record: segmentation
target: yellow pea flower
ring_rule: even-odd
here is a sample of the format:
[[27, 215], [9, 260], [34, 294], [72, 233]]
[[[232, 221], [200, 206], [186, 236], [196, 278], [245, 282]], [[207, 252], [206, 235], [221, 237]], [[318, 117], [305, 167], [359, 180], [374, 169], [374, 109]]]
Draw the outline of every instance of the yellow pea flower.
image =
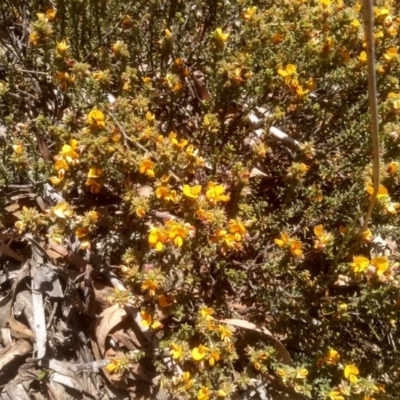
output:
[[163, 249], [163, 245], [165, 242], [167, 238], [165, 232], [155, 227], [152, 227], [149, 234], [148, 240], [150, 247], [154, 248], [156, 251], [160, 251]]
[[398, 51], [397, 47], [390, 47], [383, 56], [384, 59], [389, 62], [393, 60], [394, 57], [396, 56]]
[[[377, 196], [377, 198], [381, 198], [387, 196], [388, 194], [388, 192], [385, 186], [381, 185], [380, 184]], [[371, 195], [372, 196], [374, 189], [372, 185], [370, 184], [368, 184], [366, 188], [367, 193]]]
[[208, 189], [206, 193], [206, 197], [209, 201], [210, 203], [215, 204], [219, 202], [226, 202], [230, 200], [229, 196], [224, 194], [225, 190], [225, 189], [222, 185], [218, 185], [213, 182], [209, 182], [208, 185]]
[[149, 177], [153, 178], [155, 176], [154, 169], [155, 163], [149, 159], [146, 159], [141, 162], [139, 171], [141, 172], [139, 173], [145, 174]]
[[325, 363], [329, 365], [335, 365], [339, 362], [340, 358], [340, 354], [334, 349], [329, 349], [326, 354], [324, 358], [324, 363]]
[[155, 294], [158, 287], [157, 283], [154, 281], [150, 279], [146, 279], [142, 284], [141, 289], [143, 290], [147, 290], [149, 291], [149, 295], [153, 297]]
[[159, 306], [163, 308], [167, 308], [171, 306], [173, 304], [174, 300], [174, 296], [172, 295], [167, 295], [163, 294], [158, 297], [158, 302]]
[[353, 272], [358, 273], [362, 272], [366, 269], [367, 269], [370, 263], [368, 259], [369, 258], [367, 258], [363, 256], [354, 256], [353, 259], [352, 268], [353, 266]]
[[284, 247], [288, 243], [289, 237], [290, 236], [286, 233], [282, 233], [281, 235], [281, 239], [274, 239], [275, 244], [276, 244], [280, 247]]
[[75, 234], [77, 238], [82, 238], [86, 236], [89, 232], [89, 231], [88, 227], [80, 227], [82, 228], [78, 228], [75, 230]]
[[97, 178], [101, 177], [102, 173], [103, 172], [101, 168], [90, 168], [87, 176], [90, 178]]
[[367, 53], [364, 51], [362, 51], [359, 56], [358, 58], [360, 62], [360, 63], [365, 64], [367, 61]]
[[56, 42], [56, 46], [58, 54], [62, 56], [66, 54], [70, 46], [69, 47], [64, 39], [60, 42]]
[[175, 359], [179, 359], [182, 357], [183, 353], [183, 347], [180, 345], [173, 343], [171, 343], [170, 346], [170, 353], [171, 357]]
[[63, 170], [65, 171], [69, 170], [69, 167], [66, 161], [61, 159], [59, 160], [57, 160], [54, 165], [54, 169], [57, 171]]
[[198, 392], [197, 400], [209, 400], [210, 396], [210, 390], [206, 387], [203, 386]]
[[355, 365], [351, 364], [345, 366], [344, 373], [345, 378], [349, 380], [351, 382], [349, 383], [354, 383], [358, 381], [358, 380], [357, 376], [359, 375], [359, 371], [357, 367]]
[[387, 173], [392, 174], [396, 173], [398, 166], [399, 163], [397, 162], [392, 162], [388, 164], [386, 169]]
[[200, 344], [199, 346], [192, 349], [192, 358], [197, 361], [199, 361], [203, 359], [206, 355], [209, 348]]
[[218, 41], [223, 43], [223, 42], [227, 41], [230, 35], [229, 33], [223, 33], [223, 32], [221, 28], [217, 28], [215, 32], [216, 38]]
[[340, 392], [336, 391], [331, 391], [328, 395], [328, 400], [345, 400], [345, 399], [341, 394]]
[[296, 73], [296, 69], [295, 65], [291, 64], [289, 64], [284, 68], [286, 69], [278, 69], [278, 74], [283, 77], [288, 77], [293, 75]]
[[242, 18], [247, 21], [249, 21], [253, 19], [253, 17], [257, 10], [257, 8], [256, 6], [252, 6], [254, 7], [247, 8], [245, 12], [243, 13], [242, 14]]
[[184, 196], [191, 199], [197, 199], [199, 196], [201, 192], [202, 188], [200, 185], [196, 185], [192, 187], [186, 184], [182, 188]]
[[377, 270], [376, 273], [379, 277], [381, 275], [389, 268], [389, 262], [387, 258], [385, 257], [376, 257], [371, 260], [371, 265], [373, 265], [376, 269]]
[[90, 112], [87, 117], [87, 123], [92, 127], [101, 129], [105, 127], [105, 117], [102, 111], [95, 109]]
[[85, 183], [85, 185], [90, 187], [90, 189], [91, 193], [95, 194], [100, 192], [101, 186], [102, 185], [93, 179], [88, 179]]
[[64, 219], [71, 216], [73, 215], [73, 210], [68, 203], [60, 203], [55, 206], [51, 208], [51, 210], [56, 217]]
[[302, 249], [301, 251], [302, 246], [301, 242], [296, 240], [291, 240], [290, 245], [290, 250], [293, 255], [297, 257], [300, 257], [302, 254]]

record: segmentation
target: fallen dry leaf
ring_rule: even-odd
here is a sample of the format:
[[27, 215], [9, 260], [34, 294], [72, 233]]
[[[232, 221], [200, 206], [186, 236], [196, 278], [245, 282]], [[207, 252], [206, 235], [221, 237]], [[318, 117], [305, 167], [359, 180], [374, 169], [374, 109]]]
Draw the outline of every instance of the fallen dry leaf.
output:
[[0, 351], [0, 371], [7, 365], [19, 357], [21, 357], [29, 353], [33, 350], [31, 343], [23, 339], [19, 339], [15, 344], [11, 344], [7, 346]]
[[95, 328], [95, 332], [100, 352], [103, 357], [105, 353], [105, 345], [107, 336], [111, 330], [128, 316], [124, 308], [119, 307], [118, 304], [116, 304], [104, 310], [98, 317]]
[[237, 319], [224, 319], [218, 321], [238, 327], [262, 333], [270, 337], [274, 341], [276, 349], [278, 353], [277, 357], [280, 362], [287, 365], [292, 365], [292, 361], [290, 355], [283, 344], [277, 339], [275, 337], [266, 327], [258, 326], [253, 323], [249, 322], [245, 320]]

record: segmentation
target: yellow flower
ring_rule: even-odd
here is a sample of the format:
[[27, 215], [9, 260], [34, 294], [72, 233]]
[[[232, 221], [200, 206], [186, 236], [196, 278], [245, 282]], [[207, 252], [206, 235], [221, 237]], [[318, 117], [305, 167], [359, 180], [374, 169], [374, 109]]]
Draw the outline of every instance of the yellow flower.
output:
[[162, 294], [158, 298], [158, 302], [160, 307], [165, 308], [169, 307], [173, 304], [174, 300], [174, 297], [175, 296]]
[[56, 46], [58, 54], [62, 56], [65, 55], [68, 50], [70, 46], [67, 45], [65, 40], [60, 41], [62, 42], [56, 42]]
[[55, 18], [57, 11], [55, 9], [51, 8], [49, 9], [47, 9], [45, 13], [45, 17], [49, 20], [51, 20]]
[[102, 174], [102, 169], [100, 168], [90, 168], [87, 176], [90, 178], [99, 178]]
[[[381, 185], [380, 184], [377, 196], [377, 198], [380, 198], [384, 197], [388, 195], [388, 192], [385, 186]], [[373, 194], [374, 190], [372, 185], [370, 184], [368, 184], [366, 188], [367, 193], [371, 195]]]
[[149, 234], [148, 241], [150, 245], [153, 248], [157, 250], [155, 251], [160, 251], [163, 249], [163, 245], [167, 239], [166, 236], [165, 232], [155, 227], [152, 227]]
[[242, 14], [242, 18], [247, 21], [252, 20], [252, 19], [254, 15], [257, 10], [257, 8], [256, 6], [252, 6], [254, 7], [247, 8], [245, 12]]
[[150, 326], [152, 322], [152, 318], [151, 314], [143, 310], [141, 310], [141, 322], [140, 322], [142, 326], [148, 327]]
[[383, 56], [386, 61], [392, 61], [395, 56], [396, 56], [398, 51], [397, 47], [390, 47]]
[[211, 352], [209, 356], [209, 365], [212, 366], [216, 363], [215, 362], [219, 361], [220, 357], [220, 353], [219, 355], [218, 351], [215, 350]]
[[373, 240], [373, 236], [371, 231], [368, 229], [366, 230], [365, 231], [361, 233], [360, 238], [365, 241], [370, 242]]
[[155, 192], [156, 197], [160, 199], [160, 198], [166, 201], [171, 201], [175, 202], [176, 200], [177, 195], [175, 190], [169, 191], [169, 189], [165, 186], [161, 186], [157, 188]]
[[185, 148], [188, 144], [188, 141], [184, 139], [182, 139], [179, 141], [177, 140], [176, 133], [172, 132], [171, 133], [169, 136], [170, 139], [174, 146], [180, 150]]
[[153, 178], [155, 176], [153, 168], [154, 168], [155, 164], [154, 162], [149, 159], [146, 159], [142, 161], [140, 165], [140, 173], [145, 174], [149, 177]]
[[136, 216], [140, 218], [144, 218], [146, 214], [146, 211], [144, 207], [142, 206], [138, 206], [135, 211]]
[[231, 220], [229, 221], [230, 229], [230, 233], [233, 234], [236, 241], [241, 241], [243, 236], [246, 234], [246, 229], [242, 223], [239, 221]]
[[70, 145], [64, 144], [61, 150], [61, 155], [67, 159], [67, 161], [71, 162], [72, 160], [79, 159], [79, 154], [75, 151], [76, 147], [75, 148]]
[[203, 386], [198, 392], [197, 400], [209, 400], [210, 396], [210, 392], [208, 388]]
[[314, 248], [317, 249], [321, 250], [325, 248], [327, 244], [331, 242], [333, 238], [332, 234], [328, 233], [323, 229], [323, 225], [319, 225], [315, 227], [314, 228], [314, 233], [317, 237], [317, 239], [314, 243]]
[[184, 185], [183, 186], [183, 195], [191, 199], [197, 199], [199, 196], [201, 192], [202, 188], [200, 185], [196, 185], [192, 187], [186, 184]]
[[370, 263], [368, 259], [369, 258], [367, 258], [363, 256], [354, 256], [353, 259], [352, 268], [353, 266], [353, 272], [357, 273], [362, 272], [368, 267]]
[[206, 307], [202, 307], [200, 310], [201, 317], [208, 321], [213, 319], [212, 315], [214, 314], [214, 310], [211, 308]]
[[393, 174], [397, 171], [398, 165], [400, 163], [396, 162], [392, 162], [388, 164], [386, 169], [387, 173], [392, 174]]
[[21, 144], [17, 144], [12, 146], [15, 153], [20, 155], [21, 154], [24, 152], [24, 146]]
[[360, 21], [358, 19], [354, 19], [351, 23], [350, 25], [355, 29], [358, 29], [361, 25]]
[[221, 324], [218, 328], [218, 329], [220, 332], [221, 336], [221, 340], [225, 342], [225, 343], [229, 343], [230, 342], [233, 335], [232, 331], [227, 327], [222, 325]]
[[229, 37], [229, 33], [223, 33], [222, 29], [221, 28], [217, 28], [215, 32], [216, 36], [216, 38], [218, 41], [223, 43], [223, 42], [227, 41]]
[[337, 391], [333, 391], [328, 394], [328, 400], [345, 400], [345, 399], [341, 394], [341, 393]]
[[109, 364], [104, 368], [111, 373], [118, 373], [118, 372], [121, 367], [121, 361], [117, 359], [113, 358]]
[[296, 240], [291, 240], [290, 243], [290, 250], [293, 255], [297, 257], [300, 257], [302, 254], [302, 249], [301, 251], [302, 243]]
[[296, 379], [300, 379], [302, 380], [306, 378], [308, 374], [309, 373], [307, 369], [303, 368], [301, 368], [297, 370], [296, 375]]
[[179, 359], [182, 357], [183, 353], [183, 347], [180, 345], [173, 343], [171, 343], [170, 346], [170, 353], [171, 357], [175, 359]]
[[142, 284], [141, 289], [143, 290], [147, 290], [149, 291], [149, 295], [153, 297], [154, 295], [155, 297], [155, 293], [158, 287], [157, 283], [154, 281], [150, 279], [146, 279]]
[[206, 355], [206, 354], [209, 349], [209, 348], [200, 344], [199, 346], [192, 349], [192, 358], [197, 361], [199, 361], [203, 359]]
[[375, 266], [376, 270], [377, 270], [376, 274], [379, 276], [383, 274], [389, 267], [389, 262], [387, 258], [385, 257], [376, 257], [371, 260], [371, 265]]
[[296, 69], [295, 65], [291, 64], [288, 64], [285, 69], [278, 69], [278, 74], [283, 77], [289, 77], [295, 74], [296, 73]]
[[226, 397], [227, 395], [227, 394], [223, 389], [219, 389], [217, 393], [219, 397]]
[[95, 109], [90, 112], [87, 117], [87, 124], [94, 128], [99, 128], [101, 129], [105, 127], [105, 118], [103, 112], [99, 110]]
[[148, 113], [147, 111], [145, 118], [146, 116], [146, 118], [149, 123], [149, 124], [153, 124], [155, 120], [155, 115], [153, 114], [149, 111]]
[[60, 218], [64, 219], [73, 215], [73, 210], [68, 203], [59, 203], [50, 210], [54, 213], [53, 214]]
[[85, 237], [88, 233], [89, 231], [88, 227], [81, 227], [83, 228], [78, 228], [75, 230], [75, 234], [77, 238], [81, 238]]
[[376, 18], [385, 17], [387, 17], [388, 16], [390, 12], [389, 9], [385, 8], [383, 8], [379, 9], [378, 7], [374, 7], [374, 11]]
[[169, 232], [169, 239], [173, 241], [175, 247], [181, 247], [183, 244], [183, 240], [186, 238], [187, 234], [187, 230], [183, 227], [177, 224], [173, 224]]
[[350, 383], [354, 383], [358, 381], [358, 380], [357, 376], [359, 375], [359, 371], [357, 367], [355, 365], [351, 364], [350, 365], [346, 365], [344, 369], [344, 377], [350, 381]]
[[324, 362], [329, 365], [335, 365], [339, 362], [340, 358], [340, 355], [337, 351], [333, 349], [329, 349], [327, 352], [326, 356], [324, 358]]
[[228, 195], [224, 195], [225, 189], [222, 185], [217, 185], [213, 182], [209, 182], [208, 185], [208, 189], [206, 193], [206, 196], [210, 203], [215, 204], [219, 202], [226, 202], [230, 200], [230, 198]]
[[367, 61], [367, 54], [364, 50], [363, 52], [361, 52], [358, 58], [360, 62], [360, 63], [365, 64]]
[[54, 165], [54, 169], [57, 171], [63, 170], [65, 171], [69, 170], [69, 167], [66, 161], [61, 159], [59, 160], [57, 160]]
[[100, 192], [101, 186], [98, 182], [93, 179], [88, 179], [85, 183], [85, 185], [90, 187], [90, 189], [91, 193], [95, 194]]
[[295, 89], [296, 93], [296, 94], [300, 100], [301, 99], [308, 93], [309, 93], [309, 90], [304, 90], [301, 85], [299, 86]]
[[286, 233], [282, 233], [281, 235], [281, 239], [274, 239], [275, 244], [276, 244], [280, 247], [284, 247], [288, 243], [289, 237], [290, 236]]
[[331, 0], [320, 0], [320, 3], [324, 8], [329, 6], [331, 4]]
[[194, 384], [194, 380], [190, 379], [190, 373], [187, 371], [185, 371], [182, 375], [181, 379], [184, 384], [184, 389], [186, 390], [190, 389], [193, 385]]

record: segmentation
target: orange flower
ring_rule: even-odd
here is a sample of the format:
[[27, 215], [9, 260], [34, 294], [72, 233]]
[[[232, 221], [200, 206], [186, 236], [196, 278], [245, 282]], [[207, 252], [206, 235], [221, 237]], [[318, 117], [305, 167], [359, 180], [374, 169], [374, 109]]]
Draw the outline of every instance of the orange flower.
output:
[[246, 233], [246, 229], [242, 223], [239, 221], [231, 220], [229, 221], [230, 229], [230, 233], [233, 234], [236, 241], [241, 241], [243, 237]]
[[90, 189], [91, 193], [95, 194], [100, 192], [101, 186], [98, 182], [93, 179], [88, 179], [85, 183], [85, 185], [90, 187]]
[[175, 296], [162, 294], [158, 298], [158, 302], [160, 307], [165, 308], [169, 307], [173, 304], [174, 300], [174, 297]]

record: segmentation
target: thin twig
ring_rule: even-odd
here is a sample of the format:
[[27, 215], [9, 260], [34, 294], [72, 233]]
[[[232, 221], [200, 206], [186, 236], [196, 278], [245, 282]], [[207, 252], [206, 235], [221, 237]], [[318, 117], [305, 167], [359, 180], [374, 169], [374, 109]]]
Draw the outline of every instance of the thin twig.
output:
[[378, 117], [377, 96], [375, 62], [374, 39], [373, 23], [374, 21], [373, 7], [372, 0], [363, 0], [365, 34], [367, 46], [368, 75], [369, 97], [371, 120], [371, 125], [373, 148], [373, 192], [365, 219], [362, 227], [362, 231], [366, 230], [377, 198], [380, 184], [380, 165], [379, 142], [379, 132]]

